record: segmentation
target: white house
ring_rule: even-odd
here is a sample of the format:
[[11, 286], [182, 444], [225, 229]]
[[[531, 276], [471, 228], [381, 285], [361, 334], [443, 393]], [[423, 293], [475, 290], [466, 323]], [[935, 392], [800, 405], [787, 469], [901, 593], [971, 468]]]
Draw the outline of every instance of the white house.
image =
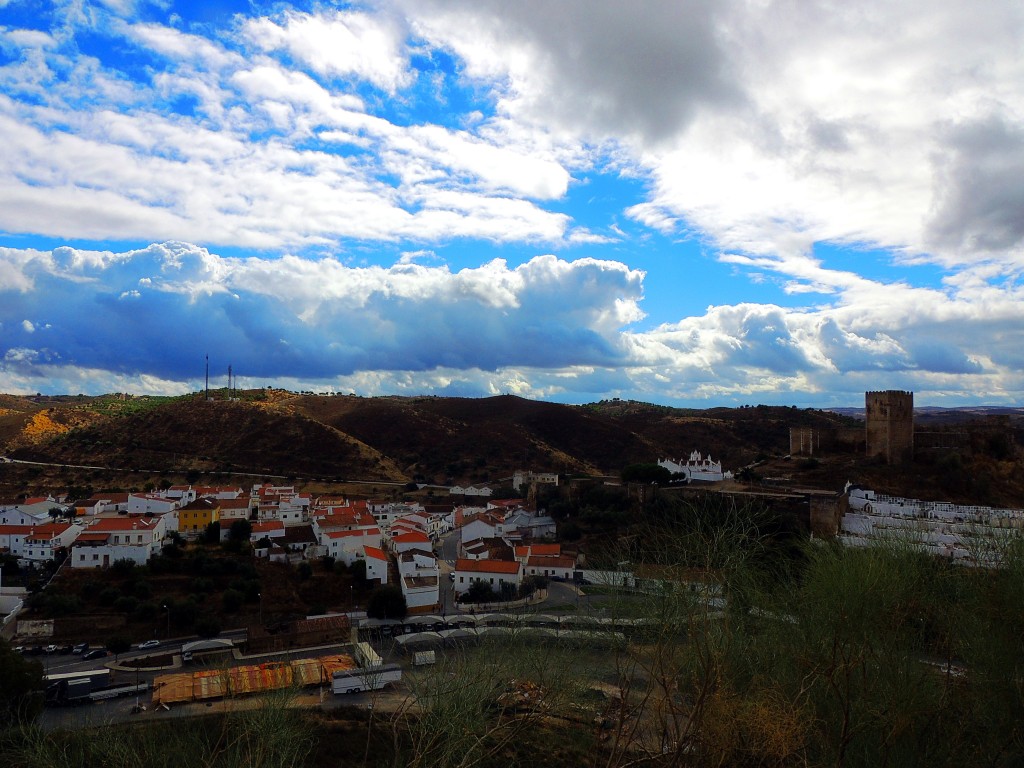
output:
[[541, 576], [558, 579], [572, 579], [575, 568], [575, 560], [570, 557], [554, 557], [535, 556], [529, 557], [525, 565], [525, 576]]
[[252, 524], [251, 541], [258, 541], [266, 537], [272, 541], [285, 539], [286, 529], [284, 522], [277, 520], [271, 520], [269, 521], [260, 521]]
[[437, 561], [430, 550], [411, 549], [404, 552], [397, 557], [402, 590], [410, 611], [434, 610], [439, 602], [439, 570]]
[[0, 525], [0, 550], [5, 550], [19, 559], [19, 563], [42, 563], [53, 559], [57, 549], [70, 546], [83, 529], [81, 525], [75, 524], [50, 522], [45, 524], [13, 525]]
[[391, 548], [397, 555], [413, 549], [422, 549], [428, 551], [431, 549], [431, 541], [428, 535], [420, 531], [412, 531], [394, 536], [391, 541]]
[[119, 560], [126, 559], [140, 565], [145, 563], [155, 554], [160, 552], [166, 531], [166, 522], [164, 516], [123, 516], [99, 518], [80, 534], [71, 553], [71, 567], [76, 568], [95, 568], [106, 567]]
[[460, 545], [459, 556], [466, 559], [475, 560], [487, 559], [491, 557], [490, 549], [486, 541], [482, 539], [477, 539]]
[[0, 508], [0, 526], [14, 525], [17, 526], [27, 526], [42, 525], [51, 521], [48, 512], [40, 514], [27, 512], [18, 506], [9, 506]]
[[328, 529], [323, 531], [318, 537], [319, 544], [325, 548], [326, 554], [338, 559], [350, 566], [364, 551], [364, 547], [381, 548], [381, 534], [378, 528], [368, 529], [346, 530]]
[[366, 564], [366, 575], [367, 579], [371, 579], [378, 580], [381, 585], [388, 584], [388, 557], [386, 553], [378, 547], [370, 546], [363, 546], [363, 558]]
[[464, 519], [461, 531], [461, 541], [465, 543], [473, 540], [485, 538], [493, 538], [500, 534], [499, 528], [503, 522], [502, 516], [485, 512]]
[[522, 568], [520, 563], [512, 561], [460, 559], [456, 561], [454, 587], [456, 593], [461, 594], [468, 591], [474, 581], [481, 581], [487, 584], [497, 592], [501, 590], [503, 584], [512, 584], [517, 590], [521, 582]]
[[130, 494], [128, 500], [128, 505], [127, 509], [129, 514], [143, 514], [147, 512], [155, 514], [165, 514], [178, 508], [180, 500], [169, 498], [159, 494], [151, 494]]
[[97, 493], [90, 497], [88, 501], [95, 502], [99, 502], [98, 514], [110, 512], [120, 512], [128, 510], [130, 493], [125, 492], [120, 493]]

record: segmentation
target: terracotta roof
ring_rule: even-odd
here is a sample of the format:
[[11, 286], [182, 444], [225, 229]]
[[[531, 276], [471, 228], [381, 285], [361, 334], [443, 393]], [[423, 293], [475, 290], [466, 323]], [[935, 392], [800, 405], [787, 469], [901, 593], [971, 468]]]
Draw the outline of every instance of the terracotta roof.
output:
[[367, 557], [371, 557], [375, 559], [386, 561], [388, 560], [387, 556], [384, 551], [376, 547], [368, 546], [364, 546], [364, 551]]
[[560, 544], [532, 544], [530, 547], [530, 556], [561, 556], [561, 548]]
[[299, 525], [297, 526], [285, 526], [284, 542], [292, 544], [301, 544], [305, 543], [312, 544], [318, 543], [311, 525]]
[[421, 532], [415, 531], [398, 535], [392, 539], [396, 543], [429, 543], [430, 540], [428, 536]]
[[220, 500], [203, 497], [205, 498], [199, 498], [183, 507], [179, 508], [179, 511], [207, 511], [220, 508]]
[[148, 518], [137, 516], [117, 516], [119, 517], [99, 518], [88, 529], [89, 532], [105, 531], [145, 531], [152, 530], [160, 519], [158, 518]]
[[280, 530], [285, 528], [283, 521], [270, 520], [272, 521], [266, 521], [254, 523], [251, 530], [253, 535], [273, 530]]
[[0, 525], [0, 535], [22, 535], [27, 534], [33, 531], [35, 527], [34, 525]]
[[76, 540], [76, 543], [91, 542], [104, 542], [108, 540], [111, 534], [108, 532], [86, 532], [79, 535]]
[[358, 536], [367, 536], [380, 535], [379, 529], [374, 528], [370, 529], [342, 530], [327, 530], [323, 533], [329, 538], [338, 538]]
[[478, 560], [458, 559], [456, 565], [455, 570], [464, 572], [485, 573], [518, 574], [520, 570], [520, 563], [513, 561], [485, 560], [476, 561]]

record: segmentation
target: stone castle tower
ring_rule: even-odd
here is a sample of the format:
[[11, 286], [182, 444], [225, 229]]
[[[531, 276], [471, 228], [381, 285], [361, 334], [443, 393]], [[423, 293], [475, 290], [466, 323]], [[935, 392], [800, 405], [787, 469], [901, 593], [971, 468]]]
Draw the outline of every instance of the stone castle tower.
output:
[[914, 445], [913, 414], [913, 392], [889, 390], [885, 391], [866, 392], [865, 398], [866, 412], [866, 452], [868, 457], [884, 456], [888, 464], [908, 463], [913, 459]]

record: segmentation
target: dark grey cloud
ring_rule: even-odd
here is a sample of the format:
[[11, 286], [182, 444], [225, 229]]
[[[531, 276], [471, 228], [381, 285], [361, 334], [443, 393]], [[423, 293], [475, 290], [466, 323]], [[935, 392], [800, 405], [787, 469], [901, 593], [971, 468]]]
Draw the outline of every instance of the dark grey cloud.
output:
[[516, 3], [467, 1], [407, 5], [410, 12], [430, 26], [431, 18], [458, 19], [465, 29], [478, 29], [502, 50], [528, 50], [537, 87], [516, 95], [521, 101], [516, 105], [539, 118], [585, 134], [636, 135], [653, 144], [678, 135], [702, 108], [745, 102], [743, 91], [730, 67], [732, 57], [719, 33], [719, 13], [726, 5], [712, 0], [646, 2], [634, 7], [612, 0], [577, 2], [548, 2], [537, 0]]
[[949, 130], [944, 151], [936, 157], [936, 199], [928, 227], [928, 238], [932, 245], [942, 250], [965, 250], [971, 252], [1002, 252], [1020, 247], [1024, 239], [1024, 128], [1000, 115], [992, 116], [959, 124]]

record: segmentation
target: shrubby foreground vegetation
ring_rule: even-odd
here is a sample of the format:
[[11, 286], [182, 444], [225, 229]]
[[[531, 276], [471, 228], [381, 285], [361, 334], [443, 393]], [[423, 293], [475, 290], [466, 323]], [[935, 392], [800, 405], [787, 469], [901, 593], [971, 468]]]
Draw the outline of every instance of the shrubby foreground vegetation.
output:
[[[314, 713], [288, 709], [274, 697], [254, 709], [195, 721], [106, 729], [102, 732], [42, 733], [30, 726], [9, 729], [4, 740], [5, 765], [53, 768], [66, 765], [443, 766], [571, 765], [576, 766], [1013, 766], [1024, 762], [1024, 546], [1010, 544], [1000, 571], [959, 567], [916, 552], [906, 542], [860, 550], [798, 540], [758, 509], [716, 500], [658, 502], [645, 516], [651, 531], [636, 531], [605, 556], [652, 575], [642, 593], [617, 595], [603, 614], [651, 618], [645, 628], [574, 647], [517, 633], [441, 654], [438, 666], [408, 674], [409, 698], [388, 694], [372, 710]], [[657, 578], [689, 581], [690, 586], [674, 589]]]

